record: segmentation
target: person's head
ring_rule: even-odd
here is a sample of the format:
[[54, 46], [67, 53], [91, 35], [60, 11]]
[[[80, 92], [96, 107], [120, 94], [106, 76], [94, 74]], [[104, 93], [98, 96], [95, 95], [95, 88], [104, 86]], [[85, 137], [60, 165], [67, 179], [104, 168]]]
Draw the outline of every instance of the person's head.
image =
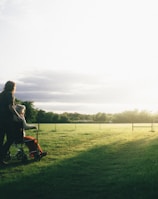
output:
[[16, 107], [16, 111], [20, 114], [24, 115], [25, 113], [26, 108], [25, 105], [17, 104]]
[[4, 89], [4, 91], [9, 92], [15, 92], [16, 88], [16, 86], [15, 82], [11, 81], [7, 81], [5, 84]]

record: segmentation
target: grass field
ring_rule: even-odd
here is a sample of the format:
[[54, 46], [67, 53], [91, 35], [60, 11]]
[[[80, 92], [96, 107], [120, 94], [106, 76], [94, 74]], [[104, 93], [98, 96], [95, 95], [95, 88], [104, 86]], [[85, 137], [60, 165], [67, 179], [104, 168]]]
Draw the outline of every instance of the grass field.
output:
[[[39, 132], [39, 142], [43, 149], [48, 151], [48, 155], [39, 161], [28, 160], [25, 164], [18, 161], [10, 161], [6, 168], [0, 168], [0, 199], [21, 198], [26, 199], [30, 198], [49, 199], [131, 199], [152, 199], [158, 198], [158, 128], [152, 133], [148, 127], [136, 128], [132, 132], [131, 124], [50, 124], [41, 124]], [[35, 132], [27, 131], [27, 134], [35, 135]], [[15, 151], [14, 146], [12, 146], [10, 151]]]

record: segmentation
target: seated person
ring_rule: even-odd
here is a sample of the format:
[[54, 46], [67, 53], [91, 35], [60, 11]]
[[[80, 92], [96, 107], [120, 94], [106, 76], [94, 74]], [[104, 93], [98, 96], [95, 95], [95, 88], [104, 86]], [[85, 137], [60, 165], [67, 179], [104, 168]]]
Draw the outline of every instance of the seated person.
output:
[[[21, 117], [23, 121], [22, 122], [22, 128], [23, 126], [22, 132], [23, 140], [24, 140], [27, 147], [28, 147], [32, 157], [33, 155], [34, 157], [34, 153], [32, 153], [38, 149], [39, 153], [40, 151], [40, 156], [42, 157], [47, 155], [47, 152], [44, 152], [38, 142], [37, 139], [32, 136], [26, 136], [25, 134], [25, 130], [34, 129], [36, 129], [36, 126], [35, 125], [27, 124], [25, 117], [25, 113], [26, 107], [23, 105], [17, 104], [16, 106], [16, 110], [19, 114]], [[20, 124], [19, 125], [20, 127]]]

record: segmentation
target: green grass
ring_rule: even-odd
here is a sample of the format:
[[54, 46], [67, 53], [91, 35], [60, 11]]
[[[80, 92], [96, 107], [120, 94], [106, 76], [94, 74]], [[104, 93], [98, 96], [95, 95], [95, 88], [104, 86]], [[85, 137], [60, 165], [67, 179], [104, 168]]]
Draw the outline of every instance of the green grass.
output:
[[[63, 124], [51, 125], [41, 124], [39, 134], [39, 142], [43, 149], [48, 151], [48, 155], [38, 162], [29, 160], [25, 165], [18, 161], [10, 161], [8, 167], [0, 169], [0, 193], [2, 199], [17, 198], [21, 198], [26, 199], [30, 198], [51, 199], [129, 199], [143, 199], [158, 198], [158, 129], [155, 129], [155, 132], [151, 132], [149, 128], [137, 128], [132, 131], [131, 124]], [[27, 134], [35, 134], [35, 132], [27, 131]], [[14, 151], [14, 145], [10, 150]]]

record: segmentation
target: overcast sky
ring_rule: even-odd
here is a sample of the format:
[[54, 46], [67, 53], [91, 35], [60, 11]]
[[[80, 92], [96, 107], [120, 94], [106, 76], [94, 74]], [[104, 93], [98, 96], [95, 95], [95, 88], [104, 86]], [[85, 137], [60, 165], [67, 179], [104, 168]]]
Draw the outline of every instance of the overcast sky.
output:
[[111, 113], [121, 112], [125, 110], [146, 110], [154, 112], [158, 110], [158, 75], [157, 71], [158, 65], [158, 4], [157, 0], [69, 0], [0, 0], [0, 65], [1, 69], [0, 78], [0, 86], [2, 91], [5, 82], [8, 80], [14, 80], [17, 84], [16, 98], [25, 101], [27, 100], [34, 101], [35, 107], [48, 111], [57, 112], [69, 112], [92, 113], [102, 112]]

